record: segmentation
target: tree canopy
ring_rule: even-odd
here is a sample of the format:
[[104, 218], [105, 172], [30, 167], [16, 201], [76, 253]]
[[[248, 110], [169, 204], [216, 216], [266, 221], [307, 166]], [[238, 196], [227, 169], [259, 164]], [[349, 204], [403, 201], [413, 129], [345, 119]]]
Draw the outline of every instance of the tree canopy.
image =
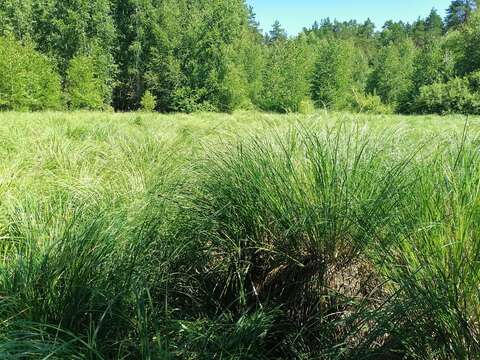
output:
[[[104, 109], [110, 107], [123, 112], [143, 108], [146, 100], [161, 112], [228, 111], [256, 108], [268, 111], [298, 111], [301, 103], [314, 101], [317, 106], [341, 110], [356, 108], [355, 101], [368, 98], [381, 109], [392, 109], [403, 112], [423, 112], [421, 105], [432, 90], [452, 85], [457, 77], [468, 83], [468, 77], [480, 70], [480, 19], [477, 12], [478, 0], [453, 0], [443, 20], [435, 8], [412, 23], [390, 20], [377, 29], [370, 19], [364, 22], [321, 19], [294, 36], [289, 36], [278, 20], [264, 33], [255, 17], [254, 9], [241, 0], [0, 0], [0, 41], [3, 45], [3, 67], [9, 65], [14, 73], [4, 74], [3, 88], [7, 89], [7, 76], [17, 79], [18, 85], [0, 94], [2, 109], [36, 109], [65, 107], [70, 108]], [[38, 92], [26, 94], [25, 88], [47, 74], [51, 97], [42, 95]], [[31, 54], [37, 73], [27, 72], [23, 58], [16, 54]], [[469, 92], [465, 96], [478, 97], [478, 90], [468, 86], [457, 86], [458, 91]], [[23, 96], [31, 100], [20, 101]]]

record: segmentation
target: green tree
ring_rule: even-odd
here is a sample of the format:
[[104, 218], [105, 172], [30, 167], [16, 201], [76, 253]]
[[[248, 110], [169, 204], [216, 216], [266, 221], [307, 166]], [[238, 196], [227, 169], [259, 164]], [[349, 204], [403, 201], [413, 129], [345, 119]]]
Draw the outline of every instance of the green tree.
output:
[[145, 84], [145, 74], [151, 58], [151, 50], [156, 47], [158, 40], [157, 36], [159, 23], [160, 12], [167, 9], [159, 6], [158, 1], [148, 0], [115, 0], [113, 7], [113, 11], [116, 28], [116, 41], [117, 45], [114, 54], [118, 70], [113, 102], [115, 107], [122, 110], [130, 110], [138, 108], [141, 96], [144, 92]]
[[380, 40], [382, 45], [385, 46], [401, 42], [407, 39], [409, 35], [409, 26], [401, 21], [399, 22], [387, 21], [384, 25], [380, 34]]
[[248, 9], [248, 24], [251, 30], [255, 33], [259, 34], [260, 36], [262, 35], [262, 31], [260, 28], [260, 23], [257, 21], [255, 12], [253, 7], [249, 5], [247, 9]]
[[[161, 111], [230, 111], [257, 106], [266, 110], [291, 111], [298, 109], [299, 102], [307, 103], [309, 95], [319, 104], [334, 108], [347, 108], [354, 93], [359, 101], [377, 105], [378, 98], [400, 111], [407, 111], [424, 86], [447, 83], [455, 76], [463, 78], [480, 69], [480, 20], [477, 14], [478, 0], [452, 0], [444, 23], [436, 10], [432, 9], [426, 18], [410, 23], [387, 21], [379, 32], [372, 22], [340, 21], [327, 18], [315, 23], [297, 36], [290, 38], [277, 20], [268, 35], [263, 35], [252, 8], [241, 0], [0, 0], [0, 33], [17, 40], [36, 55], [43, 54], [47, 70], [54, 73], [52, 84], [57, 82], [59, 73], [71, 106], [85, 108], [100, 108], [109, 104], [120, 110], [134, 110], [142, 107], [142, 98], [147, 88], [157, 100], [157, 109]], [[91, 89], [94, 93], [86, 95], [72, 89], [72, 83], [77, 88]], [[35, 107], [33, 102], [17, 100], [25, 108]], [[23, 76], [23, 65], [14, 68]], [[33, 86], [30, 94], [42, 92]], [[82, 71], [77, 63], [83, 63], [87, 66]], [[9, 60], [15, 64], [19, 63], [9, 55]], [[368, 82], [366, 95], [364, 90], [367, 76]], [[19, 87], [27, 83], [19, 80]]]
[[320, 50], [320, 54], [316, 63], [312, 83], [312, 97], [318, 106], [339, 109], [347, 107], [351, 102], [354, 91], [364, 92], [367, 67], [366, 61], [362, 53], [356, 49], [352, 41], [331, 41]]
[[375, 25], [371, 20], [369, 17], [360, 27], [359, 32], [360, 37], [369, 38], [373, 38], [373, 37], [375, 33]]
[[22, 45], [12, 37], [0, 37], [0, 109], [7, 110], [33, 110], [60, 109], [62, 105], [61, 98], [61, 89], [60, 78], [49, 59], [35, 51], [31, 45]]
[[432, 35], [436, 37], [441, 36], [443, 33], [444, 25], [443, 21], [441, 17], [438, 13], [436, 9], [432, 9], [430, 13], [425, 22], [426, 22], [426, 29], [428, 33], [428, 34]]
[[146, 75], [146, 80], [150, 89], [157, 97], [160, 109], [164, 111], [185, 111], [208, 110], [230, 111], [241, 103], [240, 98], [245, 97], [248, 92], [245, 73], [242, 69], [241, 57], [237, 55], [246, 45], [245, 39], [250, 33], [248, 10], [243, 0], [204, 0], [196, 2], [185, 0], [165, 0], [162, 4], [157, 35], [158, 43], [151, 51], [152, 56]]
[[141, 106], [142, 110], [148, 112], [152, 112], [155, 110], [156, 106], [156, 102], [157, 102], [155, 97], [148, 89], [144, 94], [141, 100]]
[[14, 35], [17, 39], [26, 40], [31, 39], [32, 31], [32, 25], [34, 22], [32, 16], [32, 4], [31, 0], [0, 0], [0, 36], [10, 34]]
[[465, 23], [469, 18], [472, 13], [476, 10], [478, 5], [477, 1], [473, 0], [454, 0], [452, 2], [447, 10], [447, 15], [445, 21], [447, 29], [455, 28]]
[[455, 65], [453, 57], [442, 42], [436, 41], [438, 42], [431, 42], [417, 52], [414, 61], [414, 67], [412, 79], [413, 88], [412, 92], [412, 96], [416, 95], [421, 87], [426, 85], [430, 85], [434, 83], [447, 81], [454, 76], [455, 71], [454, 69]]
[[95, 59], [94, 63], [97, 80], [102, 82], [102, 95], [107, 103], [111, 102], [112, 91], [116, 70], [113, 54], [115, 43], [115, 26], [111, 12], [111, 0], [32, 0], [33, 32], [32, 36], [38, 49], [56, 60], [61, 75], [65, 77], [71, 61], [75, 56], [87, 56]]
[[312, 71], [304, 42], [290, 40], [273, 43], [266, 51], [266, 63], [264, 69], [261, 94], [257, 100], [257, 104], [262, 110], [281, 112], [297, 111], [301, 102], [309, 97], [310, 80]]
[[268, 34], [267, 38], [267, 42], [271, 44], [280, 41], [285, 41], [287, 38], [287, 34], [284, 28], [283, 28], [278, 20], [276, 20], [273, 24], [271, 29]]
[[95, 63], [92, 58], [85, 56], [75, 56], [70, 62], [66, 78], [66, 85], [67, 101], [70, 109], [75, 110], [79, 109], [94, 110], [100, 110], [104, 107], [104, 103], [102, 85], [95, 72]]
[[369, 81], [369, 88], [370, 92], [378, 94], [385, 103], [394, 107], [396, 110], [403, 111], [408, 107], [408, 103], [413, 86], [414, 61], [416, 52], [415, 46], [411, 40], [408, 39], [397, 44], [391, 44], [380, 51], [375, 61], [374, 68]]
[[414, 68], [412, 76], [412, 87], [409, 93], [407, 104], [404, 110], [406, 110], [410, 106], [409, 111], [418, 112], [418, 102], [416, 99], [420, 94], [422, 88], [433, 84], [446, 82], [453, 78], [455, 74], [455, 59], [449, 48], [445, 46], [445, 41], [432, 41], [424, 46], [424, 47], [418, 50], [414, 60]]
[[238, 60], [242, 70], [245, 82], [244, 86], [247, 92], [247, 99], [244, 98], [244, 107], [249, 107], [256, 103], [262, 90], [262, 80], [265, 64], [265, 49], [263, 45], [263, 35], [259, 33], [258, 29], [254, 27], [250, 27], [250, 29], [242, 38], [242, 45], [236, 56], [234, 58]]
[[410, 31], [412, 37], [416, 44], [420, 47], [427, 45], [433, 42], [437, 39], [442, 36], [443, 32], [443, 20], [435, 9], [432, 9], [429, 15], [426, 19], [419, 19], [415, 22], [414, 22]]
[[458, 52], [457, 70], [460, 75], [464, 75], [476, 71], [480, 69], [480, 13], [473, 14], [469, 20], [460, 31], [458, 40], [456, 44]]
[[426, 21], [422, 19], [418, 19], [417, 21], [412, 24], [411, 35], [412, 40], [413, 40], [418, 47], [421, 47], [428, 43], [430, 39], [428, 32], [427, 34], [426, 25]]
[[448, 113], [480, 114], [480, 93], [472, 89], [469, 79], [456, 77], [444, 83], [436, 83], [422, 87], [415, 103], [415, 107], [418, 112], [427, 113], [450, 114]]
[[115, 28], [113, 19], [111, 15], [110, 0], [72, 0], [68, 1], [58, 0], [32, 0], [33, 16], [35, 20], [34, 25], [34, 38], [38, 47], [42, 52], [53, 55], [59, 62], [60, 67], [65, 70], [70, 60], [79, 53], [89, 53], [93, 46], [99, 47], [104, 53], [111, 54], [115, 38]]

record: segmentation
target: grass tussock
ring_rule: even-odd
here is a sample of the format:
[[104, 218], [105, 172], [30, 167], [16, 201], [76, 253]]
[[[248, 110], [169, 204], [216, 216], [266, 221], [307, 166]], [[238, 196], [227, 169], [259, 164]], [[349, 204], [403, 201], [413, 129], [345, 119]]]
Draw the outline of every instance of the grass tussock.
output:
[[421, 129], [405, 124], [401, 118], [391, 128], [379, 125], [376, 118], [353, 121], [348, 118], [318, 125], [318, 117], [286, 118], [257, 124], [256, 135], [225, 136], [230, 125], [241, 129], [252, 113], [231, 116], [236, 125], [219, 123], [214, 117], [191, 125], [189, 118], [179, 118], [175, 124], [145, 115], [99, 122], [85, 114], [78, 125], [56, 114], [45, 120], [48, 126], [6, 120], [0, 127], [0, 140], [15, 129], [21, 142], [1, 141], [3, 156], [0, 185], [0, 355], [6, 359], [430, 359], [474, 359], [480, 351], [479, 252], [480, 206], [480, 151], [476, 123]]

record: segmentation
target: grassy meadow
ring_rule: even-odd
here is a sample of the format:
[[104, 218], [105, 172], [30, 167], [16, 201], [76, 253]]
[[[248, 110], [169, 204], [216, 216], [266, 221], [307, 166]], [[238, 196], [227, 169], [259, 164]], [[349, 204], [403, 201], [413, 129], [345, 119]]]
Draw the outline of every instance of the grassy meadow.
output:
[[480, 118], [460, 116], [378, 116], [320, 112], [310, 115], [274, 115], [251, 112], [227, 114], [164, 115], [141, 113], [12, 113], [0, 113], [0, 359], [475, 359], [480, 352]]

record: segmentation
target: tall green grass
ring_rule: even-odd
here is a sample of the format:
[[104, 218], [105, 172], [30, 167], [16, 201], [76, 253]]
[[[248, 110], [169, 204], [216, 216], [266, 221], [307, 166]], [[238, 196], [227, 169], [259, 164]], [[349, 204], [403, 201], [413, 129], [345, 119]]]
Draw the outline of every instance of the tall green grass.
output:
[[176, 116], [82, 114], [5, 115], [0, 130], [2, 157], [0, 181], [0, 359], [186, 359], [473, 359], [480, 353], [479, 326], [480, 141], [476, 119], [467, 125], [459, 118], [362, 117], [328, 114], [304, 117], [238, 114], [222, 119], [216, 115]]

